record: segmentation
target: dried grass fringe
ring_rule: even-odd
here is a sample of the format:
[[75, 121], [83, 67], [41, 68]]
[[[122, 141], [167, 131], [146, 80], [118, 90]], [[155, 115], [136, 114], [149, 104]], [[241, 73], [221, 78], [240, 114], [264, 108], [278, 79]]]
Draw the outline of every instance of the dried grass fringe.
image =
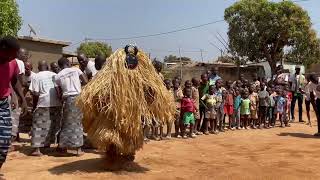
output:
[[93, 80], [86, 85], [78, 99], [77, 103], [84, 113], [84, 130], [88, 133], [88, 137], [95, 147], [106, 152], [111, 144], [115, 144], [117, 148], [118, 153], [127, 154], [134, 154], [135, 151], [143, 147], [143, 132], [142, 119], [148, 120], [147, 124], [151, 124], [151, 119], [157, 119], [161, 124], [170, 123], [174, 119], [175, 109], [174, 99], [170, 92], [167, 90], [146, 54], [141, 51], [136, 55], [140, 63], [135, 70], [126, 69], [125, 64], [126, 53], [122, 48], [111, 55], [105, 66], [96, 76]]

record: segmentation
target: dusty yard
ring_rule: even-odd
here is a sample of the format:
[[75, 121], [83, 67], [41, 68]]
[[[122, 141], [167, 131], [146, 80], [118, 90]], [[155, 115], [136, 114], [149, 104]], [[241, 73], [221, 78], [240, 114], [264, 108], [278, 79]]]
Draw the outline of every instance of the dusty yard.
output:
[[181, 140], [175, 139], [158, 142], [153, 141], [146, 144], [142, 150], [137, 153], [135, 162], [122, 171], [114, 172], [105, 171], [103, 167], [103, 162], [100, 155], [95, 152], [89, 152], [81, 157], [57, 157], [51, 153], [42, 157], [29, 157], [30, 150], [28, 142], [16, 152], [10, 153], [7, 161], [2, 170], [5, 179], [24, 179], [22, 180], [34, 179], [145, 179], [246, 179], [320, 179], [320, 173], [319, 169], [320, 159], [320, 140], [312, 135], [316, 132], [316, 122], [312, 128], [304, 124], [297, 123], [293, 123], [291, 128], [279, 128], [259, 130], [251, 130], [229, 131], [220, 135], [199, 136], [195, 139]]

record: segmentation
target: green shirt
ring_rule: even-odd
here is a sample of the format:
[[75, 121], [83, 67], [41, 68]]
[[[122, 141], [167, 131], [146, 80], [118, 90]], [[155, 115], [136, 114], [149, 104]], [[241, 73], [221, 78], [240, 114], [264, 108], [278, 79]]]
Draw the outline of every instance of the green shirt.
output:
[[[198, 89], [199, 89], [199, 97], [203, 97], [206, 93], [207, 95], [209, 91], [209, 82], [205, 83], [207, 84], [203, 84], [201, 83]], [[203, 106], [203, 104], [202, 106], [200, 102], [200, 106], [204, 107]]]
[[241, 103], [240, 114], [243, 115], [250, 115], [250, 99], [246, 98], [248, 99], [242, 99]]

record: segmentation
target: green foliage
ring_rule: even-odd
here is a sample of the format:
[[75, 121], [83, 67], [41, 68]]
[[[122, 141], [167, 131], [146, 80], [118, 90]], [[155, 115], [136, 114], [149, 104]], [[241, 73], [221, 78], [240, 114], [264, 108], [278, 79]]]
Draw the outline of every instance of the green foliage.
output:
[[[167, 63], [176, 63], [180, 62], [180, 58], [174, 55], [168, 55], [170, 56], [165, 56], [164, 58], [164, 62]], [[181, 61], [185, 63], [191, 62], [191, 59], [188, 57], [181, 57]]]
[[248, 61], [257, 62], [265, 60], [269, 62], [273, 73], [275, 73], [276, 63], [285, 58], [288, 60], [305, 64], [308, 64], [314, 55], [312, 52], [316, 50], [310, 48], [316, 48], [319, 44], [315, 33], [312, 31], [310, 18], [307, 13], [299, 6], [290, 1], [274, 2], [270, 2], [267, 0], [241, 0], [225, 10], [225, 19], [229, 25], [229, 29], [228, 33], [229, 39], [229, 48], [239, 56]]
[[9, 35], [13, 36], [17, 36], [17, 34], [21, 27], [22, 23], [21, 17], [19, 16], [19, 12], [17, 2], [16, 4], [15, 0], [1, 0], [0, 3], [0, 37], [3, 36]]
[[285, 56], [285, 61], [290, 62], [301, 64], [303, 64], [308, 68], [309, 68], [311, 64], [319, 63], [320, 57], [320, 41], [317, 37], [316, 32], [312, 30], [311, 32], [307, 34], [307, 35], [300, 43], [295, 46], [293, 46]]
[[112, 53], [112, 48], [108, 44], [101, 42], [84, 42], [86, 43], [81, 43], [79, 47], [77, 48], [77, 52], [80, 53], [80, 52], [85, 54], [86, 56], [90, 58], [94, 58], [99, 55], [106, 55], [104, 56], [109, 57]]

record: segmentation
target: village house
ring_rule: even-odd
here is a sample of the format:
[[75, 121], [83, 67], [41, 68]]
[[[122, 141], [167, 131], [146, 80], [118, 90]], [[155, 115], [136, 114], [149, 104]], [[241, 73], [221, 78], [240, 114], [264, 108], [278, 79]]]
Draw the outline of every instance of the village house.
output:
[[[57, 61], [58, 59], [62, 57], [63, 53], [63, 48], [70, 45], [71, 43], [72, 42], [61, 41], [42, 38], [25, 36], [19, 36], [18, 39], [19, 43], [22, 48], [26, 48], [30, 53], [30, 57], [29, 59], [33, 66], [36, 67], [39, 61], [44, 60], [45, 60], [49, 63]], [[36, 72], [38, 68], [33, 68]]]

